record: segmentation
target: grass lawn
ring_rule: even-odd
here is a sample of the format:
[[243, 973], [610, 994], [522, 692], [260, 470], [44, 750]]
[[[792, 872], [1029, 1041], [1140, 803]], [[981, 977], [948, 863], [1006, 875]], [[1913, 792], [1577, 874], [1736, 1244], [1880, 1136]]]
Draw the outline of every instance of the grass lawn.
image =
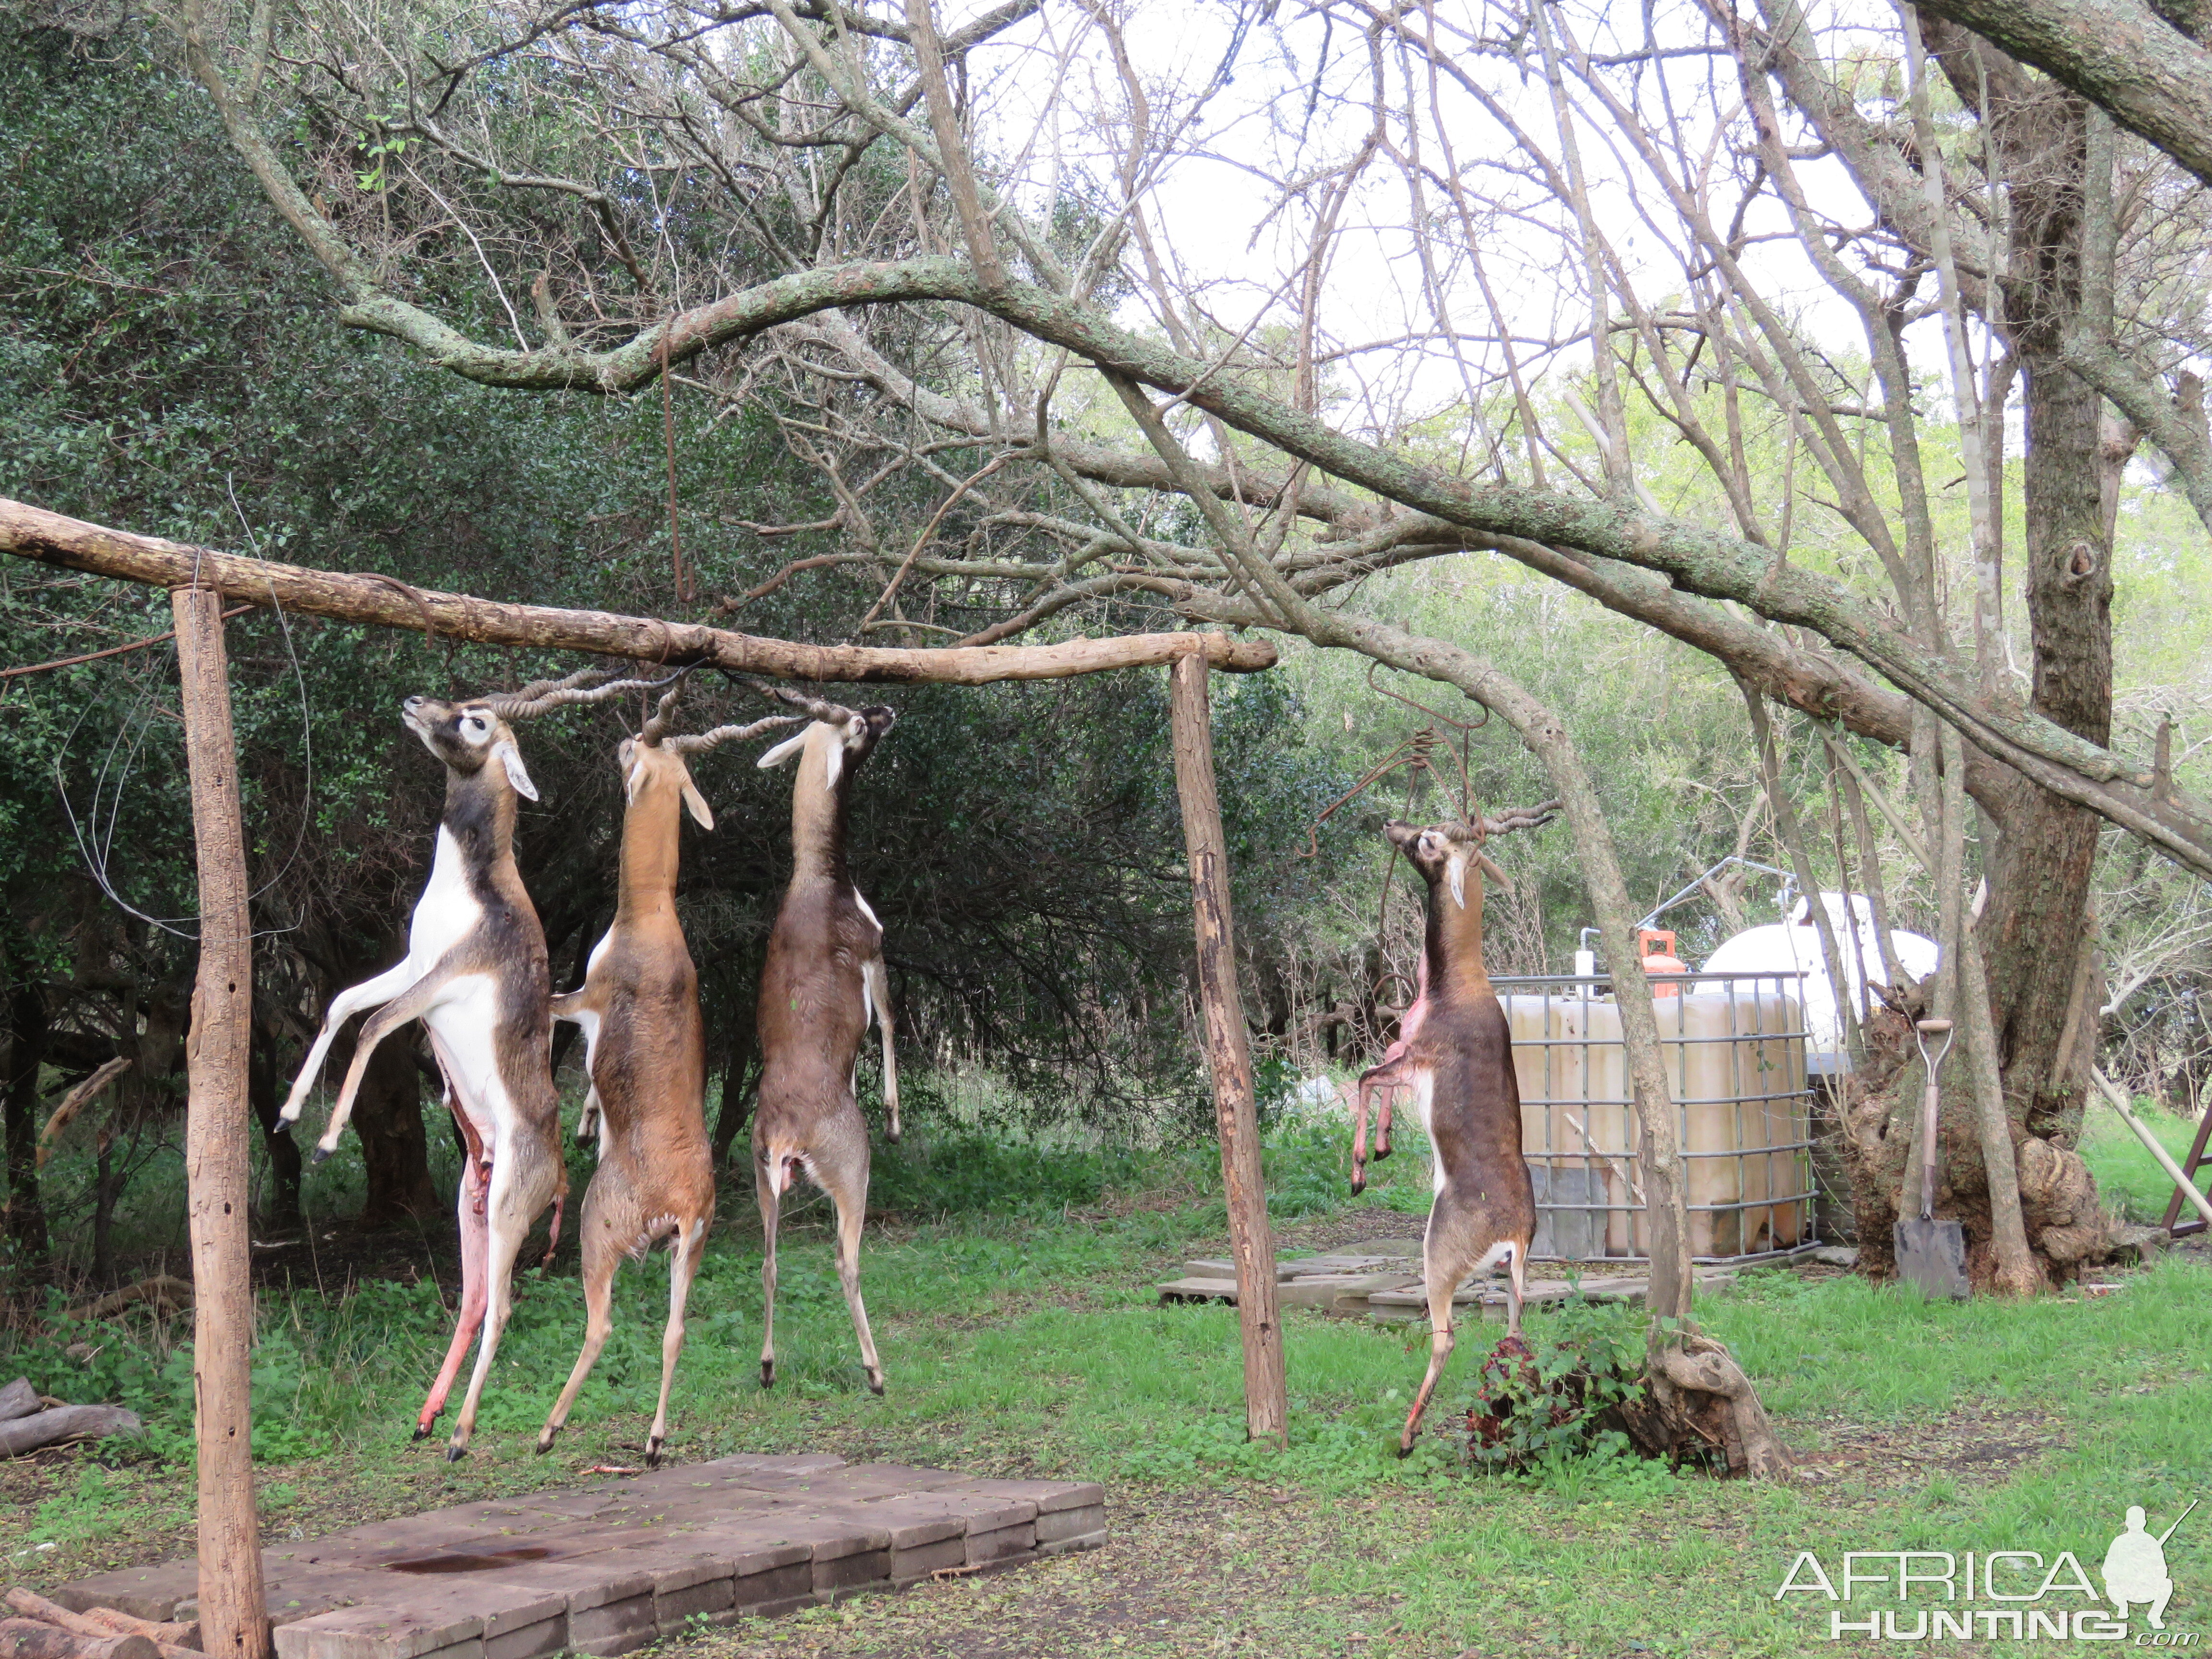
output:
[[[1425, 1334], [1288, 1312], [1293, 1444], [1281, 1455], [1243, 1446], [1234, 1310], [1157, 1305], [1150, 1285], [1188, 1255], [1219, 1251], [1224, 1225], [1203, 1154], [1120, 1160], [1001, 1152], [883, 1165], [878, 1193], [937, 1219], [896, 1218], [869, 1231], [863, 1281], [890, 1379], [885, 1399], [864, 1389], [818, 1203], [786, 1226], [775, 1391], [757, 1389], [759, 1239], [750, 1202], [730, 1194], [693, 1304], [671, 1455], [797, 1450], [1105, 1480], [1114, 1542], [1106, 1551], [714, 1632], [670, 1647], [688, 1659], [759, 1655], [1786, 1655], [1831, 1650], [1826, 1601], [1773, 1593], [1801, 1550], [1838, 1576], [1845, 1550], [2073, 1551], [2094, 1577], [2129, 1504], [2145, 1505], [2155, 1533], [2212, 1483], [2212, 1262], [2193, 1249], [2105, 1278], [2117, 1293], [1936, 1307], [1829, 1268], [1756, 1271], [1698, 1310], [1741, 1359], [1804, 1465], [1790, 1483], [1734, 1485], [1632, 1463], [1578, 1467], [1544, 1482], [1473, 1474], [1441, 1437], [1400, 1463], [1394, 1433], [1425, 1358]], [[617, 1334], [554, 1455], [532, 1456], [534, 1434], [573, 1358], [582, 1316], [573, 1267], [528, 1279], [471, 1458], [453, 1467], [406, 1437], [449, 1328], [438, 1290], [451, 1271], [427, 1246], [389, 1259], [336, 1297], [305, 1284], [266, 1292], [257, 1381], [257, 1443], [269, 1532], [288, 1537], [504, 1492], [577, 1480], [592, 1464], [635, 1462], [657, 1384], [665, 1258], [622, 1275]], [[7, 1580], [38, 1586], [190, 1551], [189, 1359], [143, 1316], [38, 1338], [6, 1362], [64, 1396], [126, 1399], [152, 1419], [151, 1451], [64, 1452], [0, 1466], [0, 1548]], [[1269, 1155], [1285, 1240], [1315, 1246], [1417, 1229], [1427, 1182], [1415, 1142], [1360, 1208], [1340, 1206], [1341, 1148], [1293, 1134]], [[2171, 1541], [2169, 1632], [2212, 1631], [2212, 1516], [2200, 1510]], [[1439, 1405], [1463, 1400], [1486, 1336], [1466, 1326]], [[2090, 1145], [2106, 1184], [2144, 1201], [2101, 1128]], [[1981, 1653], [2010, 1643], [1923, 1641], [1914, 1651]], [[1020, 1209], [973, 1207], [1025, 1189], [1045, 1194]], [[59, 1352], [79, 1340], [99, 1345], [88, 1364]]]

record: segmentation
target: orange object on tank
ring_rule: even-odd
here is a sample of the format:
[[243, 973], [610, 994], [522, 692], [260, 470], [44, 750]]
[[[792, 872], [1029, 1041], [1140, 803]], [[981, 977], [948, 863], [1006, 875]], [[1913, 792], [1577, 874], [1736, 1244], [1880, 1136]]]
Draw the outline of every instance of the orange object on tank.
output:
[[1644, 974], [1653, 981], [1652, 989], [1655, 1000], [1681, 995], [1680, 986], [1665, 982], [1668, 976], [1686, 976], [1691, 970], [1674, 954], [1677, 938], [1674, 931], [1645, 928], [1638, 930], [1638, 948]]

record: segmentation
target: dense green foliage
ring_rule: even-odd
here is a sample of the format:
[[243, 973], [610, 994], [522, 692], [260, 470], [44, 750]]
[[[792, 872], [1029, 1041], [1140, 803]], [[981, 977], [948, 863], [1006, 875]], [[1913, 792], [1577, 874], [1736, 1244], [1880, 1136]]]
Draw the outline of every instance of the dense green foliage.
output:
[[[0, 190], [0, 490], [90, 520], [305, 563], [533, 602], [671, 613], [659, 401], [511, 398], [426, 372], [399, 349], [337, 325], [322, 281], [230, 158], [199, 90], [165, 61], [159, 40], [127, 28], [99, 47], [11, 25], [0, 56], [0, 133], [16, 158]], [[1206, 1121], [1183, 1031], [1188, 893], [1157, 674], [894, 695], [902, 724], [870, 766], [853, 827], [859, 872], [884, 921], [909, 1053], [1006, 1079], [988, 1097], [1012, 1120], [1174, 1136]], [[568, 665], [259, 612], [230, 626], [267, 1036], [283, 1071], [331, 990], [389, 960], [422, 870], [441, 777], [394, 718], [402, 695], [501, 684]], [[80, 1076], [99, 1055], [153, 1042], [147, 1009], [162, 1002], [172, 1036], [191, 969], [190, 837], [166, 646], [0, 684], [0, 942], [11, 988], [43, 1003], [48, 1065]], [[1310, 904], [1352, 836], [1333, 833], [1318, 863], [1295, 859], [1307, 822], [1345, 783], [1338, 757], [1310, 748], [1299, 692], [1279, 676], [1222, 684], [1216, 694], [1219, 771], [1249, 946]], [[684, 903], [715, 1053], [742, 1050], [758, 955], [783, 878], [787, 774], [758, 774], [732, 752], [701, 766], [720, 828], [687, 839]], [[524, 738], [544, 799], [518, 838], [561, 975], [609, 915], [620, 804], [611, 753], [626, 712], [548, 719]], [[675, 410], [688, 559], [708, 596], [744, 590], [779, 568], [789, 550], [731, 526], [731, 514], [819, 518], [818, 487], [755, 413], [727, 418], [690, 398]], [[0, 659], [22, 665], [160, 634], [168, 626], [162, 595], [15, 564], [0, 573]], [[787, 638], [839, 638], [853, 590], [796, 582], [742, 610], [742, 626]], [[178, 1083], [173, 1043], [149, 1054], [125, 1090], [115, 1125], [138, 1158], [152, 1156]], [[686, 702], [689, 720], [737, 718], [742, 692], [699, 684]]]

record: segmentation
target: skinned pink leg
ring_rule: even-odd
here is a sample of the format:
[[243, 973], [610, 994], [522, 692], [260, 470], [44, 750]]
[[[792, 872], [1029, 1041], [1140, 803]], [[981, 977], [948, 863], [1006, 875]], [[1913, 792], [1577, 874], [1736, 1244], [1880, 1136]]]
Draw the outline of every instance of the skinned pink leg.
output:
[[474, 1157], [465, 1158], [457, 1207], [459, 1228], [463, 1289], [462, 1303], [449, 1350], [418, 1419], [415, 1439], [428, 1437], [483, 1323], [488, 1305], [489, 1225], [484, 1212], [485, 1181], [482, 1167]]

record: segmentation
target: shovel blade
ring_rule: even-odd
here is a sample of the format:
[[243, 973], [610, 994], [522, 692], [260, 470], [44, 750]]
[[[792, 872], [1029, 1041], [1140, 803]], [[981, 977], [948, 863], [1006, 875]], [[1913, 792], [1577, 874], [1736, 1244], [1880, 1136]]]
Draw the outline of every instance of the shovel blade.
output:
[[1966, 1266], [1966, 1245], [1960, 1224], [1957, 1221], [1911, 1217], [1895, 1223], [1893, 1240], [1900, 1277], [1918, 1288], [1929, 1299], [1967, 1299], [1972, 1292]]

